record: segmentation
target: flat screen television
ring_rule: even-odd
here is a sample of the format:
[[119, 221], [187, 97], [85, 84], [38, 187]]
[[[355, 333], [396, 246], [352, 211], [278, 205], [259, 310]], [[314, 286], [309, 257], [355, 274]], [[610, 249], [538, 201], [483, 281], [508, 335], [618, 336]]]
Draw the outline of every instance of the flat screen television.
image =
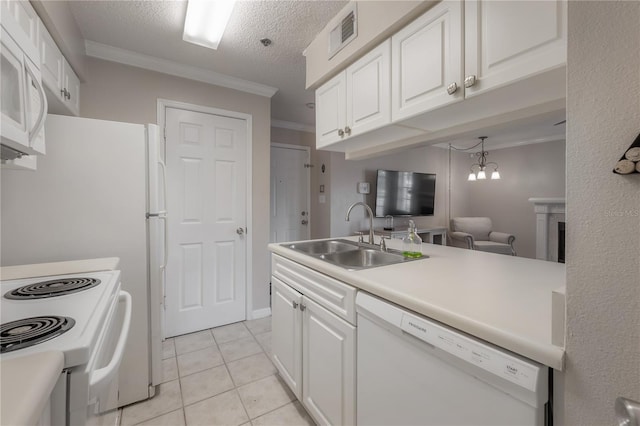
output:
[[377, 176], [376, 199], [376, 208], [375, 213], [376, 217], [383, 217], [387, 215], [396, 216], [434, 216], [435, 183], [436, 175], [424, 173], [395, 171], [387, 170], [377, 170]]

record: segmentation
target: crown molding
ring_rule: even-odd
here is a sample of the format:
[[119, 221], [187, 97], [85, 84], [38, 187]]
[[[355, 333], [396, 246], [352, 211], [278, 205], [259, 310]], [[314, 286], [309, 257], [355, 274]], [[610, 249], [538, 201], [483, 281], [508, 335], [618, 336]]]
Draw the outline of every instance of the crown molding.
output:
[[277, 92], [277, 88], [241, 79], [198, 67], [189, 66], [179, 63], [99, 43], [85, 39], [85, 48], [87, 56], [128, 65], [149, 70], [215, 85], [253, 94], [270, 98]]
[[294, 122], [279, 120], [271, 120], [271, 127], [283, 128], [286, 129], [306, 132], [311, 133], [315, 133], [315, 127], [313, 126], [303, 124]]

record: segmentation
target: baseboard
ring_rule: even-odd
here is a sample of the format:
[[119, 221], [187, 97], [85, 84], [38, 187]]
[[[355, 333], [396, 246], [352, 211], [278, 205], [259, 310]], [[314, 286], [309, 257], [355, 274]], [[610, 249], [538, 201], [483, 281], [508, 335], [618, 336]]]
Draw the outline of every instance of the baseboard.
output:
[[250, 319], [258, 319], [270, 316], [271, 314], [271, 308], [269, 307], [267, 308], [260, 309], [252, 311], [250, 317], [252, 318], [247, 318]]

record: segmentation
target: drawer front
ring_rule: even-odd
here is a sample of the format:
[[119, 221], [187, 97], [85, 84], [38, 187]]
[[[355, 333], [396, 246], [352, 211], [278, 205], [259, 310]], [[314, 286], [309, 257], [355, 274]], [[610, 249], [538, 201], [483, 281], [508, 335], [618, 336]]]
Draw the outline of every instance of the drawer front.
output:
[[355, 301], [355, 297], [357, 289], [316, 271], [290, 260], [274, 254], [272, 257], [272, 273], [273, 275], [330, 311], [352, 324], [356, 324]]

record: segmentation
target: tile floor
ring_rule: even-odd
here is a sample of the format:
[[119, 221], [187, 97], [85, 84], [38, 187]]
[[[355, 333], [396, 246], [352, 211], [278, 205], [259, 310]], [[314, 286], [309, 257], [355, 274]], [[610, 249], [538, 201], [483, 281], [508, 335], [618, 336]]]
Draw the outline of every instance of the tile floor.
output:
[[247, 321], [167, 339], [163, 344], [163, 361], [164, 379], [154, 398], [124, 407], [121, 414], [121, 426], [134, 425], [254, 425], [315, 425], [307, 413], [278, 375], [271, 361], [271, 317]]

